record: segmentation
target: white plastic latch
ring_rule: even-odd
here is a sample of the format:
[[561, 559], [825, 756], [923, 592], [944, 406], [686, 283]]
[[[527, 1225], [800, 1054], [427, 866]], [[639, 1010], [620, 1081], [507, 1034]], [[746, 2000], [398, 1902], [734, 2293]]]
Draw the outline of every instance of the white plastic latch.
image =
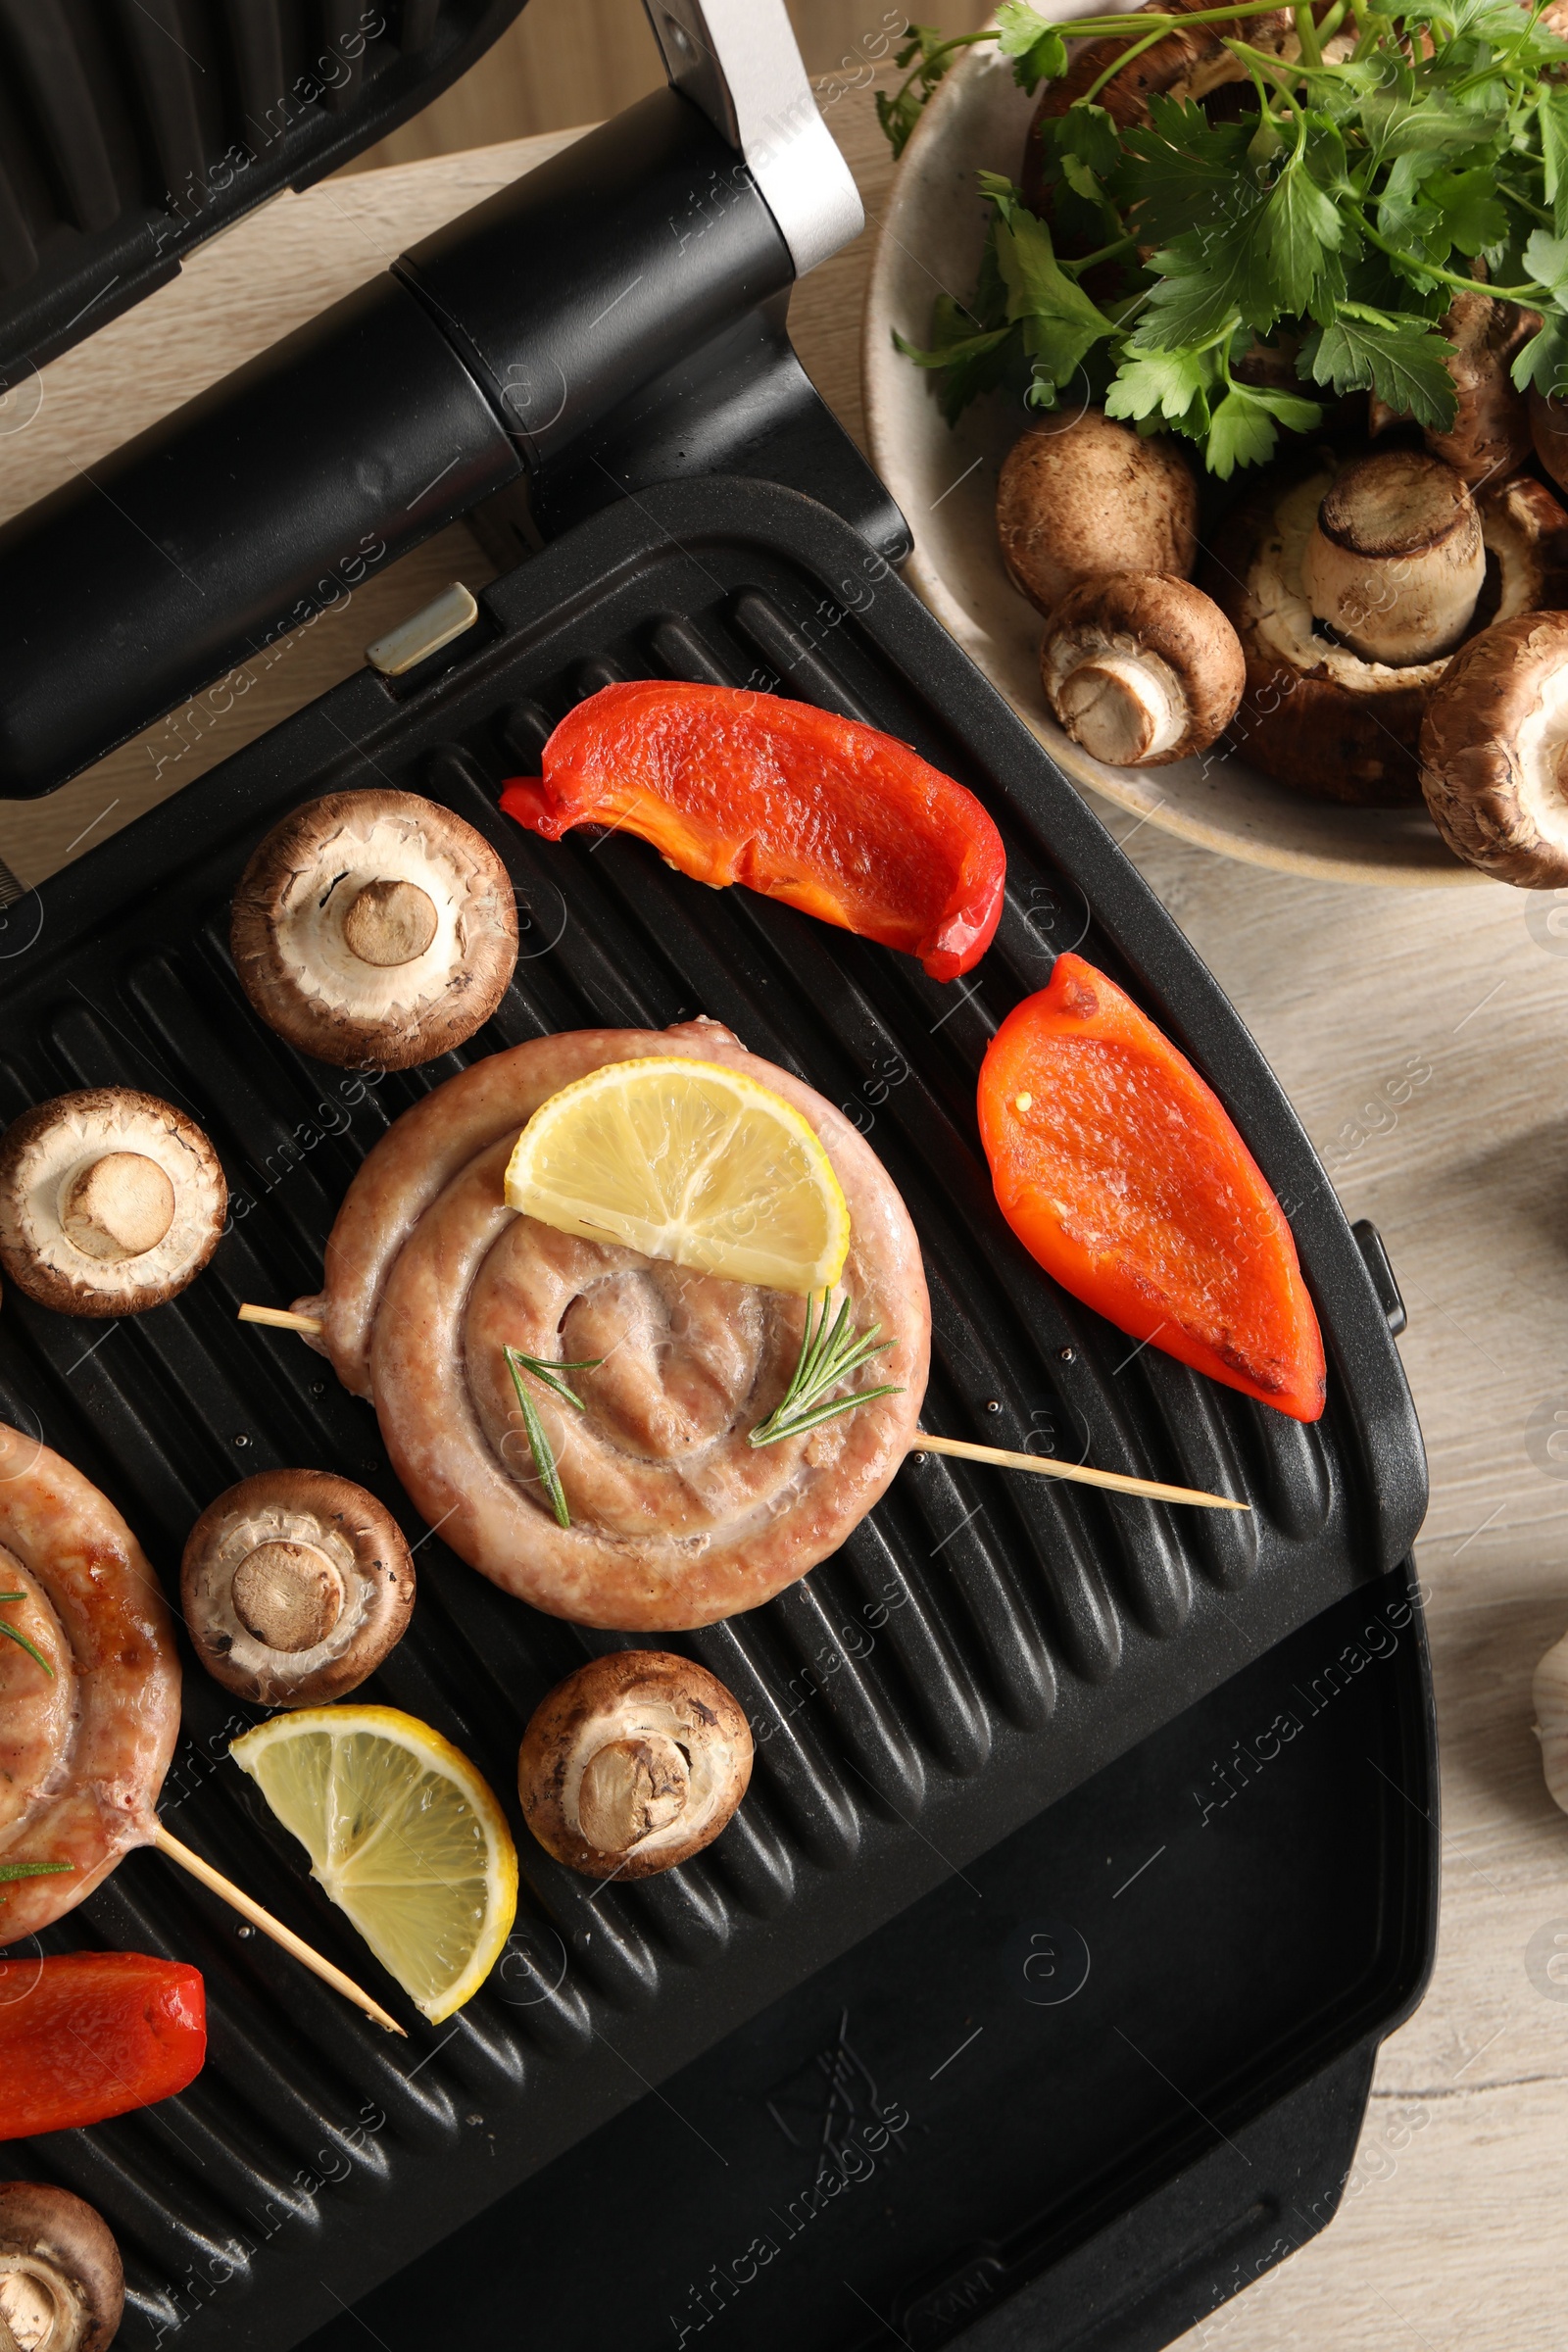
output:
[[454, 582], [435, 599], [366, 649], [366, 662], [384, 675], [394, 677], [406, 673], [467, 630], [478, 618], [478, 606], [471, 592], [462, 582]]

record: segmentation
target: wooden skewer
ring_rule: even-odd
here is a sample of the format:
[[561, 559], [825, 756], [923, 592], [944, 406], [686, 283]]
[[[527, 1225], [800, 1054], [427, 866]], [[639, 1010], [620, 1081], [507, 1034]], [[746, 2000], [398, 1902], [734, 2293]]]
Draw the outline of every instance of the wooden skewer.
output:
[[385, 2029], [406, 2038], [406, 2029], [344, 1974], [158, 1823], [155, 1840], [157, 1849], [196, 1879], [333, 1988], [359, 2006], [371, 2019]]
[[244, 1322], [299, 1332], [311, 1336], [318, 1336], [323, 1328], [321, 1319], [296, 1313], [292, 1311], [242, 1302], [237, 1311], [237, 1319]]
[[[1063, 1463], [1051, 1458], [917, 1432], [907, 1450], [933, 1452], [1000, 1467], [1053, 1477], [1141, 1497], [1212, 1508], [1250, 1511], [1251, 1504], [1205, 1492], [1084, 1466]], [[237, 1313], [241, 1320], [317, 1336], [323, 1329], [319, 1319], [283, 1310], [242, 1303]]]
[[1007, 1450], [917, 1431], [907, 1450], [933, 1452], [1071, 1481], [1142, 1497], [1246, 1512], [1252, 1506], [1225, 1496], [1080, 1465], [1069, 1464], [1024, 1452]]

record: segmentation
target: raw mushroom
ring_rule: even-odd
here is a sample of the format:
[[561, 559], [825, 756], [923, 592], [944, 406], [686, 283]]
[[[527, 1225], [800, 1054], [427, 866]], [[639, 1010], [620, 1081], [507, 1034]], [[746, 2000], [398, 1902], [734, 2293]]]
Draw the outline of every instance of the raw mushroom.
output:
[[1067, 734], [1094, 758], [1111, 765], [1150, 767], [1197, 755], [1215, 740], [1234, 716], [1246, 681], [1246, 662], [1234, 629], [1215, 604], [1188, 581], [1169, 573], [1117, 573], [1087, 580], [1068, 592], [1050, 618], [1041, 649], [1041, 674], [1053, 710]]
[[1188, 574], [1198, 547], [1198, 489], [1191, 467], [1169, 437], [1142, 438], [1132, 427], [1090, 408], [1074, 417], [1051, 418], [1024, 431], [1003, 464], [998, 487], [997, 521], [1001, 552], [1013, 584], [1048, 615], [1069, 589], [1085, 578], [1120, 571]]
[[702, 1666], [670, 1653], [629, 1650], [599, 1656], [565, 1679], [539, 1705], [526, 1728], [519, 1756], [519, 1793], [525, 1818], [535, 1837], [556, 1859], [595, 1879], [648, 1877], [687, 1860], [720, 1835], [745, 1794], [753, 1763], [753, 1740], [745, 1714], [726, 1689]]
[[1533, 1680], [1533, 1695], [1544, 1775], [1548, 1791], [1558, 1807], [1568, 1812], [1568, 1635], [1564, 1636], [1539, 1662]]
[[230, 1691], [261, 1705], [289, 1707], [327, 1702], [353, 1690], [373, 1673], [404, 1634], [414, 1605], [416, 1578], [408, 1544], [391, 1514], [373, 1496], [343, 1477], [311, 1469], [280, 1469], [258, 1474], [223, 1493], [202, 1513], [185, 1544], [181, 1574], [182, 1608], [195, 1646], [206, 1669]]
[[1527, 888], [1561, 888], [1568, 884], [1568, 612], [1526, 613], [1484, 630], [1456, 655], [1430, 698], [1421, 734], [1422, 788], [1435, 824], [1454, 854], [1495, 879]]
[[[1247, 662], [1247, 687], [1228, 741], [1262, 772], [1311, 795], [1371, 807], [1419, 802], [1418, 740], [1428, 698], [1445, 671], [1456, 625], [1474, 635], [1493, 621], [1568, 601], [1568, 514], [1542, 483], [1521, 475], [1471, 494], [1452, 470], [1417, 451], [1379, 452], [1339, 471], [1273, 472], [1225, 518], [1200, 581], [1235, 626]], [[1406, 554], [1378, 554], [1380, 479], [1373, 466], [1399, 480], [1424, 467], [1429, 519]], [[1457, 622], [1476, 571], [1466, 501], [1478, 516], [1484, 561], [1482, 585], [1463, 623]], [[1365, 655], [1346, 639], [1353, 627], [1366, 642], [1401, 649], [1397, 660]], [[1351, 495], [1333, 497], [1352, 474]], [[1327, 507], [1330, 529], [1320, 528], [1320, 509]]]
[[[1428, 453], [1453, 466], [1472, 488], [1515, 474], [1533, 453], [1530, 406], [1511, 381], [1510, 367], [1518, 352], [1540, 328], [1540, 316], [1478, 290], [1458, 294], [1439, 326], [1451, 347], [1446, 362], [1458, 394], [1454, 422], [1446, 430], [1424, 427], [1421, 438]], [[1369, 429], [1374, 438], [1404, 419], [1373, 396], [1369, 404]]]
[[1304, 553], [1301, 579], [1315, 616], [1366, 661], [1399, 666], [1436, 658], [1452, 650], [1468, 629], [1485, 578], [1486, 566], [1479, 513], [1467, 486], [1454, 469], [1423, 452], [1396, 450], [1361, 458], [1339, 472], [1322, 499]]
[[221, 1166], [209, 1138], [181, 1111], [149, 1094], [112, 1086], [67, 1094], [37, 1104], [11, 1123], [0, 1140], [0, 1263], [18, 1286], [46, 1307], [84, 1317], [120, 1317], [161, 1304], [185, 1288], [205, 1266], [226, 1226], [227, 1197]]
[[515, 904], [504, 862], [482, 836], [455, 812], [417, 796], [386, 789], [332, 794], [296, 809], [262, 841], [245, 869], [233, 902], [231, 943], [236, 971], [256, 1011], [293, 1047], [335, 1065], [400, 1069], [434, 1058], [468, 1040], [495, 1011], [514, 971], [517, 944]]
[[124, 2298], [122, 2266], [116, 2240], [93, 2207], [64, 2188], [22, 2181], [0, 2182], [0, 2347], [18, 2352], [105, 2352], [118, 2331]]

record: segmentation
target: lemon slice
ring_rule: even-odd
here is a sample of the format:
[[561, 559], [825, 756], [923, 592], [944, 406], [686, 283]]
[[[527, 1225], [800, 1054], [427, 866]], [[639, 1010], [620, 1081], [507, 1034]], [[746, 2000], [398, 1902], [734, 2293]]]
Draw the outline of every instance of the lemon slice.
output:
[[516, 1905], [517, 1859], [506, 1820], [491, 1789], [467, 1760], [437, 1732], [405, 1712], [376, 1705], [331, 1705], [281, 1714], [233, 1740], [228, 1753], [258, 1785], [275, 1816], [309, 1851], [313, 1875], [357, 1928], [378, 1959], [429, 2020], [439, 2023], [471, 1998], [495, 1964], [512, 1930]]
[[710, 1274], [804, 1295], [833, 1287], [843, 1269], [850, 1239], [849, 1207], [828, 1156], [808, 1121], [782, 1098], [739, 1072], [689, 1057], [652, 1057], [609, 1064], [565, 1087], [540, 1106], [518, 1137], [505, 1178], [508, 1204], [561, 1231], [628, 1247]]

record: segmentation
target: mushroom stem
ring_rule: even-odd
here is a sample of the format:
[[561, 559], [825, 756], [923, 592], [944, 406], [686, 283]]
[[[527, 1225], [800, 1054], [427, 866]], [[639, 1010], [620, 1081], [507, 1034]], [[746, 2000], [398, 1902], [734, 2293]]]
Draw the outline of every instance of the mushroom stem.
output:
[[1456, 647], [1470, 624], [1485, 577], [1486, 563], [1479, 513], [1461, 476], [1444, 462], [1418, 451], [1378, 452], [1343, 469], [1324, 497], [1304, 556], [1301, 578], [1313, 614], [1363, 659], [1396, 666], [1433, 661]]
[[106, 2352], [119, 2328], [124, 2301], [122, 2268], [118, 2246], [99, 2213], [70, 2191], [38, 2182], [0, 2181], [0, 2352]]
[[426, 953], [435, 938], [438, 922], [436, 906], [427, 892], [407, 879], [374, 880], [359, 890], [343, 918], [343, 939], [351, 954], [362, 961], [376, 967], [396, 967], [412, 961]]
[[685, 1808], [690, 1787], [689, 1764], [676, 1742], [660, 1733], [651, 1732], [610, 1742], [596, 1751], [584, 1769], [578, 1796], [578, 1821], [582, 1836], [593, 1848], [611, 1856], [626, 1853], [644, 1838], [673, 1822]]
[[231, 1589], [234, 1610], [248, 1630], [270, 1648], [290, 1654], [314, 1648], [330, 1635], [345, 1605], [343, 1580], [337, 1565], [321, 1548], [307, 1542], [270, 1539], [258, 1544], [235, 1568]]
[[144, 1254], [164, 1239], [174, 1219], [175, 1196], [170, 1177], [156, 1161], [139, 1152], [117, 1151], [106, 1153], [77, 1172], [63, 1192], [59, 1213], [66, 1235], [83, 1253], [102, 1261], [121, 1261]]
[[79, 2338], [79, 2305], [63, 2278], [36, 2257], [15, 2257], [11, 2266], [0, 2270], [0, 2352], [51, 2352]]
[[1068, 671], [1056, 690], [1057, 712], [1070, 735], [1094, 758], [1112, 765], [1140, 764], [1158, 758], [1178, 742], [1186, 728], [1186, 703], [1173, 672], [1157, 655], [1146, 652], [1131, 656], [1103, 650]]

